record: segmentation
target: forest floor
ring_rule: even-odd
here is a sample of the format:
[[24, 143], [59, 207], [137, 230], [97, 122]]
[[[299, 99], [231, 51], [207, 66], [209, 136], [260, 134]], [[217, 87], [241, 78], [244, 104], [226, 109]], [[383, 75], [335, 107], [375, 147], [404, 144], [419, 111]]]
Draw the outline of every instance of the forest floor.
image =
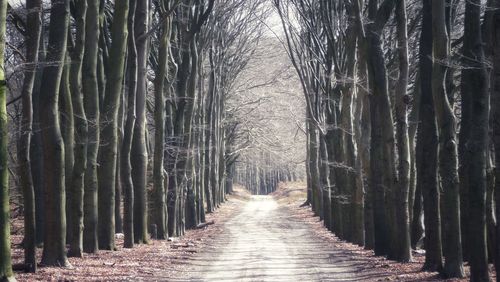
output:
[[[292, 183], [280, 186], [278, 191], [269, 196], [252, 196], [239, 187], [217, 211], [207, 215], [207, 220], [215, 223], [202, 229], [189, 230], [184, 237], [170, 241], [152, 241], [147, 245], [141, 245], [131, 249], [122, 249], [122, 236], [117, 236], [119, 250], [114, 252], [101, 251], [96, 255], [85, 255], [84, 259], [70, 258], [71, 268], [41, 267], [36, 274], [15, 273], [18, 281], [189, 281], [441, 281], [436, 273], [420, 271], [424, 258], [422, 253], [414, 253], [414, 262], [405, 264], [398, 263], [374, 256], [372, 252], [340, 240], [322, 226], [322, 222], [312, 214], [309, 207], [299, 207], [305, 200], [305, 183]], [[23, 250], [19, 245], [23, 235], [13, 235], [14, 263], [22, 263]], [[451, 281], [468, 281], [456, 279]]]

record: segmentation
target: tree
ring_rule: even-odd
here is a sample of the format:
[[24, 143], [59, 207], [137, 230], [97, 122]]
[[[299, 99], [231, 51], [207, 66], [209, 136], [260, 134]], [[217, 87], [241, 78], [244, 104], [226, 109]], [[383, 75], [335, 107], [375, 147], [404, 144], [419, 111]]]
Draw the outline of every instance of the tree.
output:
[[82, 257], [83, 247], [83, 223], [84, 209], [83, 205], [84, 189], [84, 176], [87, 164], [87, 146], [88, 142], [87, 138], [88, 130], [88, 126], [85, 113], [82, 89], [82, 66], [85, 44], [85, 37], [87, 2], [83, 0], [77, 0], [75, 3], [75, 10], [74, 14], [76, 25], [76, 38], [70, 49], [69, 54], [71, 61], [69, 72], [71, 91], [71, 102], [73, 105], [75, 131], [74, 164], [72, 175], [67, 175], [71, 178], [70, 187], [67, 187], [68, 193], [69, 214], [68, 227], [69, 248], [68, 256], [78, 257]]
[[22, 96], [23, 118], [21, 128], [21, 135], [19, 138], [19, 144], [18, 155], [20, 162], [19, 171], [23, 193], [24, 205], [24, 219], [25, 235], [24, 239], [25, 249], [25, 270], [28, 272], [36, 272], [36, 234], [35, 211], [35, 198], [31, 167], [30, 149], [33, 121], [33, 113], [32, 96], [39, 56], [38, 56], [41, 34], [41, 24], [42, 4], [42, 0], [31, 0], [26, 2], [26, 8], [28, 11], [26, 23], [28, 27], [26, 36], [27, 46], [26, 50], [27, 68], [24, 79], [23, 85]]
[[449, 58], [449, 52], [448, 37], [446, 25], [446, 14], [445, 3], [442, 1], [432, 1], [433, 57], [432, 80], [432, 90], [438, 127], [439, 145], [438, 155], [439, 171], [441, 182], [444, 192], [442, 210], [444, 225], [443, 236], [446, 240], [443, 246], [443, 254], [445, 258], [445, 263], [443, 271], [447, 277], [463, 277], [462, 252], [460, 228], [459, 207], [459, 190], [458, 167], [456, 124], [456, 119], [448, 97], [444, 82], [446, 77], [447, 69], [446, 65]]
[[155, 76], [155, 109], [154, 113], [155, 121], [155, 139], [153, 172], [155, 195], [155, 223], [157, 227], [157, 235], [158, 239], [165, 239], [168, 237], [167, 220], [168, 216], [167, 212], [165, 186], [165, 179], [168, 177], [165, 175], [164, 160], [165, 127], [166, 101], [165, 90], [170, 91], [172, 82], [167, 80], [167, 86], [165, 83], [168, 77], [170, 54], [170, 41], [172, 30], [172, 18], [171, 14], [172, 4], [168, 1], [160, 1], [160, 7], [161, 21], [164, 22], [161, 29], [161, 36], [159, 44], [158, 67]]
[[[471, 111], [470, 120], [464, 122], [470, 122], [470, 134], [467, 141], [468, 156], [470, 157], [470, 165], [468, 175], [469, 221], [468, 232], [471, 273], [470, 281], [489, 281], [488, 259], [486, 235], [486, 196], [487, 184], [486, 169], [488, 157], [489, 127], [489, 85], [481, 32], [481, 1], [474, 0], [466, 2], [464, 25], [464, 35], [463, 54], [464, 68], [462, 72], [462, 96], [468, 96], [471, 103]], [[458, 273], [451, 272], [451, 275], [463, 276], [463, 273]], [[461, 253], [457, 253], [458, 259], [461, 264]]]
[[0, 34], [2, 35], [0, 38], [0, 132], [1, 136], [0, 141], [0, 280], [15, 281], [12, 270], [11, 260], [10, 233], [10, 208], [9, 204], [8, 165], [8, 126], [7, 121], [8, 118], [6, 105], [7, 101], [7, 87], [5, 77], [4, 59], [6, 32], [7, 6], [7, 1], [0, 1]]
[[117, 160], [118, 140], [117, 126], [120, 97], [122, 91], [128, 31], [127, 30], [127, 22], [129, 5], [128, 1], [117, 1], [115, 7], [112, 29], [112, 43], [109, 55], [109, 65], [114, 67], [109, 67], [106, 77], [105, 94], [100, 119], [102, 126], [99, 153], [100, 172], [99, 177], [99, 191], [98, 202], [99, 220], [98, 224], [99, 244], [99, 249], [111, 250], [115, 250], [115, 228], [114, 224], [115, 218], [114, 210], [115, 198], [116, 164]]
[[42, 130], [44, 170], [45, 208], [45, 221], [44, 246], [42, 257], [42, 264], [52, 266], [69, 266], [66, 255], [66, 225], [65, 200], [64, 147], [60, 127], [58, 105], [59, 91], [66, 52], [69, 17], [69, 0], [51, 0], [51, 9], [48, 48], [46, 62], [50, 62], [43, 71], [42, 84], [40, 96], [41, 112], [40, 122]]
[[100, 32], [99, 27], [99, 0], [89, 0], [87, 10], [85, 24], [85, 43], [82, 67], [82, 86], [84, 98], [84, 102], [85, 116], [87, 120], [87, 161], [84, 179], [84, 189], [83, 210], [84, 214], [83, 245], [83, 251], [87, 253], [96, 253], [98, 249], [98, 202], [97, 198], [98, 190], [97, 167], [97, 160], [99, 144], [99, 122], [100, 118], [99, 111], [99, 95], [97, 71], [98, 65], [99, 48], [98, 45]]
[[136, 37], [137, 59], [137, 79], [136, 102], [136, 118], [133, 135], [131, 156], [132, 166], [132, 178], [134, 186], [134, 238], [136, 243], [148, 243], [148, 216], [146, 183], [147, 181], [147, 163], [148, 153], [146, 147], [146, 100], [148, 92], [147, 85], [148, 40], [145, 35], [149, 27], [149, 0], [138, 0], [135, 13], [134, 25], [134, 34]]
[[406, 0], [401, 0], [396, 2], [395, 15], [396, 15], [399, 53], [398, 55], [399, 65], [399, 79], [397, 83], [396, 111], [397, 127], [397, 142], [399, 158], [398, 169], [398, 184], [396, 195], [399, 200], [397, 204], [397, 215], [396, 224], [399, 226], [397, 234], [401, 241], [396, 254], [398, 260], [406, 262], [412, 260], [411, 251], [409, 204], [410, 176], [410, 166], [411, 162], [408, 127], [408, 105], [409, 103], [407, 95], [408, 79], [409, 72], [408, 53], [407, 19], [406, 12]]
[[124, 224], [123, 228], [124, 234], [124, 248], [132, 248], [134, 244], [134, 187], [131, 174], [132, 168], [130, 156], [132, 147], [133, 135], [135, 124], [136, 114], [136, 110], [137, 72], [137, 53], [134, 28], [135, 22], [136, 0], [129, 0], [129, 7], [128, 28], [129, 32], [128, 43], [127, 83], [128, 89], [126, 117], [124, 132], [124, 137], [121, 150], [121, 180], [123, 184], [124, 198]]
[[426, 252], [425, 257], [424, 270], [433, 271], [442, 271], [441, 215], [439, 201], [440, 197], [438, 179], [438, 142], [437, 123], [435, 115], [434, 102], [432, 91], [432, 44], [433, 40], [432, 35], [432, 0], [423, 0], [423, 5], [422, 28], [420, 40], [419, 61], [421, 98], [419, 126], [416, 153], [417, 151], [417, 191], [419, 188], [422, 192], [424, 216], [425, 234], [424, 241]]

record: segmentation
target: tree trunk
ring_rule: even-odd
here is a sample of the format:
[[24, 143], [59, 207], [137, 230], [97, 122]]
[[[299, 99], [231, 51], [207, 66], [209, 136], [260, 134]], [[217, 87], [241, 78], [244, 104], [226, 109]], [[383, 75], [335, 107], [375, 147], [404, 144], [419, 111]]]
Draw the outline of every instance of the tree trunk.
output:
[[439, 135], [439, 148], [438, 152], [439, 160], [439, 169], [441, 181], [441, 185], [443, 189], [443, 221], [444, 225], [443, 236], [446, 240], [443, 246], [443, 252], [445, 259], [445, 265], [443, 271], [447, 277], [463, 277], [462, 253], [460, 228], [459, 207], [459, 190], [458, 167], [456, 125], [456, 120], [445, 89], [445, 81], [447, 69], [446, 62], [449, 58], [448, 36], [446, 31], [445, 10], [445, 6], [444, 1], [432, 1], [433, 56], [432, 81], [432, 90]]
[[[468, 216], [469, 224], [467, 233], [469, 238], [469, 261], [471, 268], [471, 281], [489, 281], [486, 227], [486, 216], [487, 166], [489, 133], [489, 89], [485, 58], [481, 33], [481, 1], [477, 0], [466, 1], [464, 28], [463, 60], [466, 67], [462, 70], [462, 95], [470, 97], [471, 106], [470, 125], [470, 134], [467, 141], [467, 148], [470, 158], [468, 194], [469, 204]], [[454, 261], [451, 273], [445, 273], [452, 277], [463, 277], [461, 266], [461, 252], [453, 255], [460, 255], [458, 262]], [[456, 264], [460, 264], [460, 273], [457, 269]]]
[[76, 38], [74, 48], [69, 54], [71, 59], [70, 74], [70, 81], [72, 97], [73, 109], [75, 116], [74, 121], [75, 131], [74, 166], [72, 171], [71, 182], [71, 186], [67, 187], [68, 191], [68, 196], [69, 210], [68, 215], [72, 220], [68, 222], [69, 244], [70, 246], [68, 256], [75, 257], [82, 257], [83, 245], [83, 205], [84, 175], [86, 168], [88, 139], [87, 141], [88, 127], [83, 103], [82, 82], [82, 63], [84, 54], [85, 40], [85, 21], [87, 6], [86, 0], [79, 0], [75, 2]]
[[426, 251], [426, 258], [423, 270], [434, 271], [442, 271], [441, 223], [439, 199], [438, 170], [437, 150], [438, 144], [437, 122], [435, 117], [434, 102], [432, 94], [432, 62], [430, 58], [432, 54], [432, 0], [423, 0], [423, 7], [422, 30], [420, 41], [419, 60], [421, 97], [420, 114], [417, 144], [416, 143], [417, 189], [422, 192], [425, 230], [425, 240], [424, 244]]
[[84, 213], [83, 246], [83, 251], [87, 253], [96, 253], [98, 248], [98, 236], [97, 232], [98, 218], [98, 201], [97, 196], [98, 190], [97, 167], [97, 157], [99, 145], [99, 123], [100, 119], [99, 112], [99, 94], [97, 73], [99, 48], [98, 44], [99, 40], [99, 0], [88, 0], [88, 5], [85, 24], [85, 44], [82, 71], [82, 83], [85, 107], [88, 128], [87, 143], [87, 163], [84, 178], [84, 190], [83, 209]]
[[58, 100], [62, 74], [66, 51], [69, 20], [69, 0], [62, 1], [58, 0], [53, 0], [51, 8], [48, 51], [46, 61], [51, 62], [44, 70], [40, 98], [41, 108], [40, 125], [42, 129], [45, 199], [45, 223], [44, 246], [42, 257], [42, 264], [50, 266], [69, 266], [66, 254], [66, 229], [64, 155], [64, 145], [60, 129]]
[[24, 251], [25, 259], [24, 263], [26, 272], [36, 273], [36, 245], [35, 198], [31, 166], [30, 150], [33, 121], [33, 110], [32, 97], [38, 62], [38, 57], [41, 33], [41, 28], [42, 0], [28, 0], [26, 3], [27, 15], [26, 54], [27, 64], [24, 79], [22, 93], [22, 115], [21, 130], [18, 150], [19, 172], [23, 194], [24, 206]]
[[403, 262], [408, 262], [412, 260], [411, 249], [409, 206], [410, 170], [411, 159], [409, 143], [408, 122], [408, 104], [409, 104], [407, 91], [409, 71], [408, 52], [407, 20], [406, 11], [406, 0], [399, 0], [396, 5], [396, 13], [398, 46], [399, 78], [396, 88], [397, 145], [399, 158], [398, 169], [398, 188], [396, 194], [398, 201], [396, 210], [399, 242], [397, 249], [397, 260]]
[[[394, 6], [394, 1], [384, 1], [380, 8], [385, 12], [383, 18], [377, 18], [375, 22], [367, 26], [368, 30], [366, 34], [366, 43], [362, 43], [367, 50], [367, 61], [370, 85], [372, 93], [370, 101], [371, 129], [379, 128], [380, 130], [371, 130], [370, 162], [371, 160], [371, 184], [374, 195], [374, 219], [375, 255], [389, 255], [390, 258], [395, 258], [395, 248], [391, 246], [391, 241], [396, 241], [393, 222], [395, 213], [394, 208], [394, 189], [396, 170], [394, 152], [394, 131], [393, 120], [389, 95], [387, 72], [382, 45], [381, 33], [389, 17]], [[375, 2], [371, 1], [369, 3], [373, 6]]]
[[320, 183], [319, 164], [318, 165], [319, 159], [319, 146], [318, 131], [313, 123], [309, 121], [308, 128], [308, 132], [310, 140], [309, 152], [308, 153], [310, 157], [309, 166], [311, 177], [312, 191], [311, 189], [312, 199], [311, 203], [315, 215], [320, 216], [320, 191], [321, 187]]
[[98, 224], [99, 242], [99, 248], [106, 250], [115, 250], [115, 227], [114, 216], [116, 169], [118, 137], [117, 126], [118, 114], [120, 99], [122, 92], [124, 69], [128, 31], [127, 30], [128, 6], [128, 1], [119, 1], [115, 3], [115, 9], [112, 28], [112, 45], [110, 50], [109, 59], [110, 68], [108, 73], [105, 93], [100, 121], [102, 125], [99, 153], [100, 172], [99, 177], [99, 195], [98, 200], [99, 220]]
[[[500, 273], [500, 243], [500, 224], [498, 224], [498, 220], [500, 220], [500, 146], [500, 10], [496, 9], [492, 23], [492, 39], [493, 61], [492, 85], [491, 102], [491, 116], [490, 118], [492, 130], [492, 139], [495, 150], [494, 160], [495, 160], [494, 170], [495, 176], [495, 192], [494, 190], [495, 198], [495, 213], [497, 221], [496, 232], [496, 239], [497, 243], [495, 251], [495, 269], [497, 273]], [[495, 0], [494, 2], [495, 8], [500, 7], [500, 0]], [[500, 281], [500, 277], [498, 274], [496, 281]]]
[[[164, 170], [164, 153], [165, 131], [165, 116], [166, 112], [165, 103], [165, 80], [167, 75], [169, 63], [169, 54], [171, 31], [171, 19], [168, 19], [162, 27], [162, 32], [159, 49], [159, 55], [158, 60], [159, 64], [155, 79], [155, 108], [154, 112], [155, 128], [155, 137], [153, 175], [154, 180], [155, 202], [155, 223], [157, 227], [157, 235], [158, 239], [165, 239], [168, 237], [167, 222], [167, 212], [165, 186], [164, 186], [166, 177]], [[170, 7], [165, 7], [163, 2], [161, 2], [163, 14]], [[167, 91], [170, 91], [170, 85], [167, 85]]]
[[132, 178], [134, 185], [134, 238], [136, 243], [147, 243], [149, 239], [148, 237], [147, 196], [146, 186], [147, 182], [147, 159], [148, 157], [146, 145], [146, 99], [148, 91], [147, 86], [147, 76], [148, 44], [147, 37], [143, 35], [148, 31], [149, 25], [149, 0], [139, 0], [136, 7], [134, 32], [136, 37], [138, 77], [137, 78], [136, 109], [136, 121], [134, 129], [134, 135], [132, 143], [131, 159], [132, 165]]
[[124, 215], [123, 219], [124, 223], [124, 248], [132, 248], [134, 245], [134, 215], [133, 211], [134, 207], [134, 187], [131, 174], [132, 166], [130, 156], [131, 155], [132, 143], [136, 117], [136, 102], [137, 80], [137, 52], [135, 40], [135, 34], [134, 30], [135, 20], [136, 0], [129, 0], [129, 9], [128, 28], [129, 32], [128, 41], [128, 61], [127, 65], [128, 71], [128, 90], [125, 127], [124, 132], [124, 137], [121, 150], [121, 178], [123, 186], [124, 198]]
[[7, 97], [7, 88], [4, 70], [4, 59], [6, 32], [7, 6], [7, 1], [5, 0], [0, 2], [0, 89], [0, 173], [0, 258], [0, 280], [11, 281], [15, 281], [12, 270], [11, 257], [10, 226], [10, 212], [9, 198], [8, 169], [8, 116], [6, 107]]

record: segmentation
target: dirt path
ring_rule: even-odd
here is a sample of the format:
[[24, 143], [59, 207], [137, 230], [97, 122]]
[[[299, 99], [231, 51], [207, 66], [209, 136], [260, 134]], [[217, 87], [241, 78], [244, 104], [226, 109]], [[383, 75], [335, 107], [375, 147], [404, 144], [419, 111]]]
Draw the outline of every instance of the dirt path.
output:
[[286, 208], [279, 206], [271, 196], [252, 196], [251, 200], [242, 206], [237, 215], [224, 224], [223, 230], [202, 253], [194, 257], [187, 263], [191, 265], [184, 273], [177, 273], [177, 281], [325, 281], [357, 281], [369, 279], [345, 251], [332, 250], [330, 246], [310, 230], [307, 225], [291, 216]]

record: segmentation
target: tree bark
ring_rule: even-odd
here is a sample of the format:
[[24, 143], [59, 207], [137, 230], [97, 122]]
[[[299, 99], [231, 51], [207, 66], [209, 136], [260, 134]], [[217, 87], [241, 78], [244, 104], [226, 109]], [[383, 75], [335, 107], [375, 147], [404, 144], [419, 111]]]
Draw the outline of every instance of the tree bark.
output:
[[84, 190], [83, 209], [84, 213], [83, 246], [83, 251], [87, 253], [96, 253], [98, 249], [98, 236], [97, 232], [98, 220], [98, 201], [97, 196], [98, 190], [97, 167], [97, 159], [100, 137], [99, 123], [100, 119], [99, 102], [99, 93], [97, 75], [99, 47], [99, 0], [89, 0], [86, 16], [85, 25], [85, 44], [83, 61], [82, 66], [82, 83], [84, 99], [84, 105], [85, 115], [87, 119], [87, 143], [87, 163], [84, 175]]
[[38, 56], [41, 34], [41, 28], [42, 0], [26, 0], [27, 17], [26, 52], [27, 68], [25, 72], [22, 93], [22, 117], [18, 150], [19, 168], [19, 172], [23, 194], [24, 206], [24, 226], [25, 230], [24, 241], [25, 271], [33, 273], [36, 272], [36, 243], [35, 198], [33, 180], [31, 170], [31, 159], [30, 155], [31, 137], [33, 133], [33, 109], [32, 98], [39, 56]]
[[102, 126], [99, 153], [100, 172], [99, 177], [99, 193], [98, 200], [99, 220], [98, 224], [99, 244], [99, 249], [110, 250], [115, 250], [115, 220], [114, 215], [116, 170], [118, 137], [117, 126], [118, 114], [120, 99], [122, 92], [124, 69], [128, 31], [127, 29], [128, 7], [128, 1], [119, 1], [115, 3], [115, 11], [113, 19], [112, 32], [112, 44], [109, 55], [109, 61], [110, 67], [107, 76], [107, 82], [105, 88], [105, 96], [103, 102], [102, 114], [100, 118]]
[[124, 198], [124, 227], [124, 248], [132, 248], [134, 245], [134, 204], [134, 187], [131, 174], [132, 170], [132, 166], [130, 156], [131, 155], [132, 143], [136, 117], [136, 102], [137, 80], [137, 53], [134, 28], [135, 22], [135, 12], [137, 4], [135, 0], [129, 0], [129, 9], [128, 28], [129, 32], [128, 41], [128, 61], [127, 65], [128, 71], [128, 90], [125, 127], [124, 132], [124, 137], [121, 150], [121, 178], [123, 186]]
[[447, 68], [446, 64], [449, 57], [448, 34], [447, 35], [445, 16], [445, 6], [444, 1], [432, 1], [433, 57], [432, 80], [432, 91], [438, 127], [439, 139], [439, 148], [438, 152], [439, 160], [439, 170], [443, 192], [443, 221], [444, 225], [443, 236], [446, 240], [443, 246], [443, 252], [445, 259], [445, 265], [442, 273], [448, 277], [463, 277], [462, 249], [461, 242], [459, 210], [459, 190], [458, 167], [457, 141], [456, 130], [456, 120], [446, 92], [445, 83]]
[[8, 116], [6, 107], [7, 97], [7, 88], [5, 75], [4, 58], [6, 34], [7, 6], [7, 1], [5, 0], [0, 2], [0, 88], [0, 212], [0, 280], [11, 281], [15, 281], [12, 270], [11, 255], [10, 228], [10, 216], [8, 170]]
[[146, 100], [148, 91], [147, 86], [148, 39], [143, 35], [148, 31], [149, 25], [149, 0], [138, 0], [135, 15], [135, 23], [134, 32], [136, 37], [137, 59], [137, 68], [138, 72], [137, 79], [136, 106], [136, 120], [134, 128], [131, 156], [132, 168], [132, 178], [134, 185], [134, 237], [135, 243], [147, 243], [149, 239], [148, 234], [147, 193], [146, 189], [147, 179], [147, 163], [148, 155], [146, 145]]
[[84, 109], [82, 87], [82, 63], [84, 54], [85, 42], [85, 23], [87, 4], [85, 0], [77, 0], [75, 3], [75, 11], [76, 33], [75, 44], [73, 48], [69, 53], [71, 59], [70, 74], [70, 82], [74, 115], [75, 136], [74, 159], [74, 165], [71, 176], [71, 186], [67, 187], [68, 191], [68, 197], [69, 209], [68, 216], [72, 219], [68, 223], [69, 243], [70, 246], [68, 256], [73, 257], [82, 257], [83, 245], [83, 206], [84, 178], [87, 162], [87, 146], [88, 142], [87, 137], [88, 131], [88, 127]]
[[50, 266], [60, 266], [64, 267], [69, 265], [66, 255], [66, 229], [64, 155], [64, 145], [61, 134], [58, 108], [59, 92], [66, 51], [69, 20], [69, 0], [51, 0], [51, 8], [48, 51], [46, 61], [51, 63], [44, 69], [40, 97], [41, 111], [40, 121], [42, 133], [44, 172], [45, 206], [45, 223], [44, 246], [42, 257], [42, 264]]
[[[154, 111], [155, 129], [155, 137], [153, 175], [154, 180], [155, 202], [155, 223], [157, 227], [158, 235], [158, 239], [165, 239], [168, 237], [167, 221], [167, 212], [165, 186], [164, 186], [166, 177], [164, 170], [164, 153], [165, 131], [165, 117], [166, 111], [165, 102], [166, 104], [165, 96], [165, 80], [167, 76], [169, 63], [169, 54], [171, 31], [171, 19], [167, 19], [162, 27], [158, 61], [159, 64], [155, 79], [155, 107]], [[162, 15], [171, 7], [165, 6], [164, 2], [160, 2]], [[167, 85], [167, 91], [170, 91], [170, 85]]]
[[412, 260], [411, 249], [409, 205], [410, 175], [410, 169], [411, 159], [409, 143], [408, 120], [408, 108], [409, 100], [407, 92], [409, 71], [408, 52], [407, 18], [406, 13], [406, 0], [401, 0], [396, 3], [395, 13], [397, 24], [398, 50], [399, 70], [399, 77], [396, 88], [396, 99], [397, 145], [399, 158], [398, 159], [398, 188], [396, 193], [397, 205], [396, 213], [397, 215], [396, 223], [398, 226], [398, 230], [399, 243], [397, 247], [397, 260], [403, 262], [408, 262]]
[[[470, 133], [466, 144], [470, 161], [470, 166], [468, 170], [468, 185], [469, 212], [468, 216], [469, 226], [462, 226], [468, 229], [469, 249], [471, 272], [470, 281], [489, 281], [486, 222], [487, 161], [489, 157], [489, 133], [489, 83], [487, 72], [481, 32], [481, 1], [477, 0], [466, 1], [464, 28], [463, 59], [465, 66], [462, 72], [462, 95], [470, 98], [471, 105], [470, 120]], [[456, 269], [456, 264], [462, 263], [460, 255], [459, 261], [454, 263], [451, 273], [445, 273], [452, 277], [464, 275]]]

